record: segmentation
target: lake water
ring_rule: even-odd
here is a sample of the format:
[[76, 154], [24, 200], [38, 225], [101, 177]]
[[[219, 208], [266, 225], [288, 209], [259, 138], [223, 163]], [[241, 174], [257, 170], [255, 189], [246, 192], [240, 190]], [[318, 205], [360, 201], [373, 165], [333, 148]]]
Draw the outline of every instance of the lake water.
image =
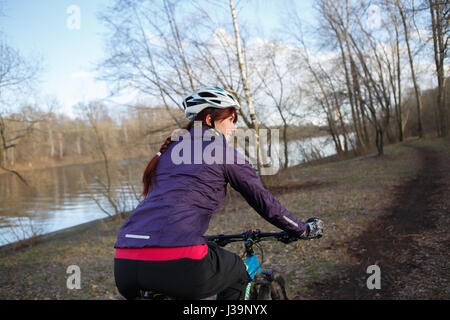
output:
[[[21, 173], [33, 188], [29, 188], [19, 181], [13, 174], [0, 174], [0, 245], [7, 244], [39, 234], [44, 234], [70, 227], [102, 218], [107, 217], [93, 198], [108, 212], [113, 213], [112, 207], [102, 195], [104, 189], [101, 184], [107, 180], [102, 162], [93, 164], [79, 165], [29, 171]], [[111, 192], [119, 201], [121, 210], [132, 210], [139, 202], [135, 195], [141, 193], [141, 177], [147, 163], [148, 159], [122, 161], [112, 164], [112, 183]], [[289, 165], [293, 166], [304, 162], [305, 156], [313, 149], [320, 150], [321, 156], [333, 155], [336, 151], [330, 137], [318, 137], [314, 138], [288, 142]], [[275, 160], [273, 164], [275, 172], [284, 160], [284, 150], [282, 145], [272, 144], [272, 150]]]

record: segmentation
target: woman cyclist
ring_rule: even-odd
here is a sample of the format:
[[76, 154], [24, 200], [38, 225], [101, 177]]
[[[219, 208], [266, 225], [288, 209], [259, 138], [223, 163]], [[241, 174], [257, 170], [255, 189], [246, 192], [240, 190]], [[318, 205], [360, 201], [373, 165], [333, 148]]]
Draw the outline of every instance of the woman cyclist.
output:
[[243, 261], [239, 256], [205, 240], [203, 236], [207, 230], [211, 216], [220, 208], [225, 198], [228, 183], [243, 196], [258, 214], [277, 227], [284, 230], [294, 237], [316, 237], [322, 235], [322, 221], [313, 218], [303, 223], [284, 208], [263, 186], [259, 177], [248, 161], [226, 142], [236, 129], [237, 111], [241, 107], [235, 97], [227, 91], [214, 87], [205, 87], [194, 92], [183, 100], [186, 117], [191, 120], [180, 136], [167, 138], [157, 154], [148, 164], [143, 176], [145, 199], [139, 204], [120, 229], [115, 247], [114, 271], [117, 288], [126, 299], [134, 299], [140, 295], [140, 290], [150, 290], [180, 299], [202, 299], [217, 294], [218, 299], [236, 300], [243, 299], [246, 285], [251, 281]]

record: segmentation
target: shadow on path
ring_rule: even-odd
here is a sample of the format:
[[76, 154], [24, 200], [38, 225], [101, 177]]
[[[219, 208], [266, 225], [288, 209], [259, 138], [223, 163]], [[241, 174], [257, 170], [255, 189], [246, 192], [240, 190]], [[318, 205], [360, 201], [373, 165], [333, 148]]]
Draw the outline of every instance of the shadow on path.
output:
[[[431, 209], [431, 197], [442, 190], [438, 182], [442, 160], [438, 153], [428, 148], [412, 147], [420, 152], [422, 167], [416, 178], [397, 188], [397, 200], [387, 212], [378, 218], [359, 236], [349, 240], [350, 246], [347, 250], [352, 257], [356, 258], [357, 264], [335, 277], [311, 284], [308, 289], [314, 299], [395, 299], [395, 292], [402, 287], [401, 277], [405, 278], [411, 270], [417, 266], [411, 258], [418, 249], [414, 238], [422, 235], [424, 231], [435, 229], [437, 220]], [[381, 290], [368, 290], [366, 282], [368, 278], [367, 267], [375, 264], [379, 266], [381, 271]]]

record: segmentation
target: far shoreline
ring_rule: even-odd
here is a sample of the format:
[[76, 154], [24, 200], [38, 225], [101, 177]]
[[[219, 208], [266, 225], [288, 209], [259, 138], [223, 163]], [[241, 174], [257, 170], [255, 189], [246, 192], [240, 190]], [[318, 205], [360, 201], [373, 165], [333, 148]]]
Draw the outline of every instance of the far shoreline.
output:
[[[0, 246], [0, 257], [3, 257], [17, 251], [24, 250], [36, 245], [55, 240], [60, 237], [70, 236], [72, 234], [77, 233], [81, 233], [89, 229], [92, 229], [104, 223], [112, 222], [112, 221], [121, 219], [119, 214], [114, 216], [111, 216], [93, 220], [72, 226], [40, 235], [6, 244]], [[127, 216], [132, 212], [125, 212], [124, 215]]]

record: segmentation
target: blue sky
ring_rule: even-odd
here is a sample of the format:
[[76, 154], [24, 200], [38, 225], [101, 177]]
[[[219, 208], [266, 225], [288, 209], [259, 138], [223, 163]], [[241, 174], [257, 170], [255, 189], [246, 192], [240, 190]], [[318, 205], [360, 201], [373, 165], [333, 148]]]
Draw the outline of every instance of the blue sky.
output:
[[[56, 96], [64, 107], [64, 112], [71, 111], [71, 105], [79, 101], [87, 100], [106, 93], [104, 85], [93, 81], [87, 74], [93, 69], [96, 62], [102, 55], [102, 43], [101, 32], [104, 31], [101, 25], [96, 18], [96, 12], [109, 1], [101, 0], [90, 1], [82, 0], [10, 0], [4, 2], [3, 15], [1, 19], [1, 29], [9, 44], [20, 51], [26, 57], [42, 57], [44, 69], [39, 82], [39, 96], [42, 98], [48, 95]], [[69, 6], [75, 4], [80, 7], [80, 30], [72, 30], [67, 27], [67, 22], [69, 15], [66, 11]]]
[[[93, 80], [95, 64], [103, 57], [104, 32], [106, 31], [97, 18], [97, 14], [113, 1], [108, 0], [1, 0], [3, 16], [0, 16], [0, 30], [10, 45], [21, 52], [26, 57], [42, 57], [44, 69], [37, 89], [39, 98], [43, 99], [47, 96], [55, 96], [63, 106], [60, 111], [70, 115], [72, 106], [78, 102], [104, 98], [107, 94], [106, 84]], [[290, 3], [286, 1], [251, 0], [241, 0], [245, 5], [239, 17], [252, 24], [262, 26], [265, 36], [269, 36], [272, 31], [279, 26], [281, 12], [285, 9], [280, 5]], [[75, 5], [80, 8], [80, 29], [68, 29], [67, 22], [72, 15], [66, 12], [71, 5]], [[297, 2], [305, 16], [310, 17], [311, 13], [311, 0]], [[125, 97], [119, 101], [125, 102], [130, 97]], [[225, 5], [229, 2], [224, 0]]]

